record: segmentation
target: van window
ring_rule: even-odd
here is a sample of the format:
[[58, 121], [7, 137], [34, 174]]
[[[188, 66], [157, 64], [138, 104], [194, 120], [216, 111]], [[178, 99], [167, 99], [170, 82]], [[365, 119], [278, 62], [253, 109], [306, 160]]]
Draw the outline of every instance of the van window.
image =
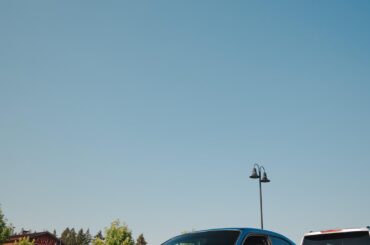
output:
[[343, 233], [327, 234], [308, 236], [305, 237], [302, 245], [370, 245], [370, 241], [369, 232], [363, 231], [365, 232], [349, 232]]

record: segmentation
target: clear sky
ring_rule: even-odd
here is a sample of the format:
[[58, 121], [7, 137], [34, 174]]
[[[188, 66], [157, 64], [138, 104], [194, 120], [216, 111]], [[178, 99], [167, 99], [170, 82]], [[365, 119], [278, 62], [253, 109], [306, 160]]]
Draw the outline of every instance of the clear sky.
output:
[[56, 230], [60, 233], [65, 227], [88, 228], [94, 233], [107, 226], [116, 218], [127, 223], [135, 235], [143, 232], [150, 244], [155, 245], [184, 230], [239, 226], [259, 227], [258, 183], [248, 178], [254, 162], [264, 165], [272, 182], [264, 186], [265, 228], [283, 233], [296, 241], [309, 230], [370, 225], [370, 5], [368, 1], [96, 1], [25, 1], [3, 0], [0, 5], [0, 203], [7, 218], [17, 229]]

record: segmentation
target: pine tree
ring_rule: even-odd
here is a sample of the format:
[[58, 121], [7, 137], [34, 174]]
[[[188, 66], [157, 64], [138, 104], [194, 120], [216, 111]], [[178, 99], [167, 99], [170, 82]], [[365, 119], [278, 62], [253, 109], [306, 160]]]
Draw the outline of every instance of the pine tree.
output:
[[83, 229], [80, 229], [77, 234], [76, 241], [76, 245], [89, 245], [91, 241], [91, 236], [89, 230], [89, 229], [85, 232], [84, 233]]
[[89, 229], [87, 229], [85, 233], [83, 229], [79, 229], [77, 233], [76, 233], [74, 228], [70, 229], [71, 228], [67, 228], [62, 232], [61, 237], [61, 241], [62, 241], [64, 245], [88, 245], [90, 244], [92, 239], [91, 236]]
[[89, 229], [88, 228], [85, 234], [85, 245], [89, 245], [91, 243], [92, 239]]
[[97, 238], [101, 240], [104, 240], [104, 237], [101, 230], [95, 235], [95, 237], [93, 238], [97, 239]]
[[61, 241], [62, 241], [64, 245], [77, 245], [77, 235], [74, 228], [71, 229], [67, 227], [62, 233], [61, 236]]
[[140, 234], [137, 239], [136, 242], [136, 244], [134, 245], [147, 245], [147, 243], [145, 239], [143, 234]]
[[70, 231], [69, 242], [70, 243], [66, 245], [76, 245], [77, 243], [77, 233], [76, 233], [74, 228], [73, 227]]
[[77, 234], [76, 239], [76, 245], [85, 245], [84, 240], [85, 240], [84, 233], [83, 229], [80, 229]]
[[62, 238], [60, 238], [63, 244], [68, 245], [69, 245], [69, 238], [70, 234], [70, 230], [68, 227], [62, 232], [61, 237]]

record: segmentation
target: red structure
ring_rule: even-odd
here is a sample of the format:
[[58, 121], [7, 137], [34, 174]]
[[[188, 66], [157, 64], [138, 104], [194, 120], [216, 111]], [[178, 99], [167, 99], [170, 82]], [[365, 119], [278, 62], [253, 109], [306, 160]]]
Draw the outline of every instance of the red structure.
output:
[[62, 244], [61, 240], [51, 233], [47, 231], [43, 232], [37, 232], [33, 233], [23, 232], [20, 234], [14, 235], [10, 237], [9, 237], [8, 241], [3, 244], [6, 245], [12, 245], [17, 241], [22, 238], [26, 238], [27, 236], [30, 240], [34, 240], [34, 244], [37, 245], [62, 245]]

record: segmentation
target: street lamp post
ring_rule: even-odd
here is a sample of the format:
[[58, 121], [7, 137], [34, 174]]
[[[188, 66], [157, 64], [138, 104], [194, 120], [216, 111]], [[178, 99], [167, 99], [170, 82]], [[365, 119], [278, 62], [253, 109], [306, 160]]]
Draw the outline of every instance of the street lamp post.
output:
[[[263, 229], [263, 212], [262, 189], [262, 183], [267, 183], [271, 181], [268, 178], [264, 167], [257, 164], [255, 164], [253, 168], [252, 173], [250, 176], [250, 178], [259, 180], [259, 184], [260, 202], [260, 213], [261, 225], [261, 229]], [[261, 177], [262, 171], [263, 168], [263, 174]]]

